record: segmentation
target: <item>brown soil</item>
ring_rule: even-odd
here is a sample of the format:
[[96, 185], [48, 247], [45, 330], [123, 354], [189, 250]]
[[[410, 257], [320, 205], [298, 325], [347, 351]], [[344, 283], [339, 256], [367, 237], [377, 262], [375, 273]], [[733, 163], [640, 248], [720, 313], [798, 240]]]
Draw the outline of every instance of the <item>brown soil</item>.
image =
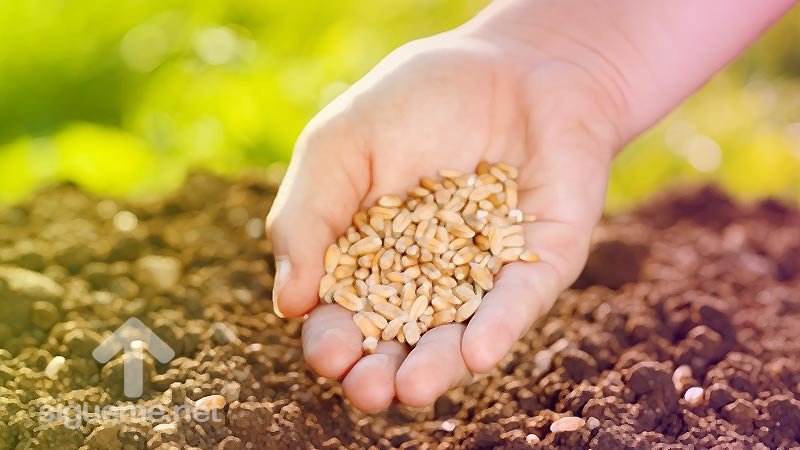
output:
[[[183, 190], [165, 201], [139, 205], [93, 198], [67, 185], [41, 193], [29, 203], [0, 211], [0, 449], [180, 449], [427, 448], [580, 448], [607, 449], [692, 448], [759, 449], [797, 447], [800, 434], [800, 213], [771, 200], [741, 208], [712, 189], [658, 200], [633, 215], [615, 217], [600, 227], [598, 243], [577, 290], [569, 290], [491, 375], [470, 386], [453, 390], [428, 409], [415, 410], [396, 405], [383, 415], [365, 416], [348, 405], [335, 381], [315, 377], [303, 364], [299, 340], [300, 321], [285, 322], [274, 317], [269, 299], [272, 268], [269, 243], [263, 240], [261, 220], [275, 189], [255, 180], [231, 183], [203, 175], [192, 176]], [[90, 354], [103, 337], [134, 315], [144, 321], [176, 350], [178, 356], [166, 365], [146, 359], [145, 395], [136, 405], [184, 405], [210, 394], [222, 394], [229, 399], [221, 417], [201, 423], [185, 416], [154, 430], [155, 423], [138, 420], [91, 420], [74, 429], [41, 420], [40, 407], [82, 403], [123, 405], [121, 356], [101, 365]], [[583, 417], [588, 423], [577, 431], [550, 433], [550, 423], [568, 414]], [[677, 391], [672, 382], [673, 370], [682, 363], [691, 366], [693, 376]], [[55, 381], [44, 376], [44, 369], [55, 354], [68, 360]], [[682, 398], [684, 388], [704, 387], [702, 404], [692, 407]], [[133, 230], [121, 231], [130, 214], [113, 216], [120, 210], [134, 212], [139, 222]]]

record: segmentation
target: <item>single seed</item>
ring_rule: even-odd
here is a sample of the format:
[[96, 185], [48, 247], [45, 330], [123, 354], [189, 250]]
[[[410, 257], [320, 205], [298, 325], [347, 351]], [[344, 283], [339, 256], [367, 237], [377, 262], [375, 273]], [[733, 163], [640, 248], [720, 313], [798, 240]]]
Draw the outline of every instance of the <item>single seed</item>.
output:
[[451, 323], [455, 320], [455, 317], [457, 312], [455, 308], [449, 308], [438, 311], [433, 314], [430, 326], [433, 327]]
[[465, 283], [461, 283], [453, 290], [454, 294], [461, 300], [465, 302], [474, 296], [475, 296], [475, 292], [469, 284]]
[[444, 178], [457, 178], [463, 175], [463, 173], [455, 170], [442, 169], [438, 171], [439, 175]]
[[403, 201], [399, 196], [395, 195], [384, 195], [378, 200], [378, 204], [385, 207], [392, 208], [400, 207], [402, 205]]
[[431, 263], [426, 263], [421, 268], [422, 273], [431, 280], [437, 280], [442, 276], [441, 272], [435, 265]]
[[386, 318], [375, 312], [371, 311], [366, 311], [361, 313], [370, 320], [374, 325], [382, 330], [386, 327], [388, 323]]
[[406, 209], [402, 209], [394, 219], [392, 223], [392, 233], [401, 233], [406, 230], [412, 221], [411, 212]]
[[339, 265], [342, 266], [351, 266], [355, 267], [357, 265], [357, 261], [355, 257], [351, 255], [347, 254], [342, 254], [339, 259]]
[[379, 314], [383, 316], [390, 321], [403, 315], [403, 310], [400, 308], [392, 304], [387, 302], [388, 303], [378, 303], [373, 305], [373, 309]]
[[535, 262], [539, 261], [539, 257], [538, 254], [532, 251], [524, 251], [520, 254], [519, 258], [520, 260], [528, 262]]
[[523, 252], [523, 247], [509, 247], [504, 249], [498, 254], [499, 258], [503, 261], [517, 261]]
[[333, 244], [327, 248], [324, 258], [324, 264], [326, 272], [330, 273], [335, 269], [338, 263], [339, 259], [341, 255], [341, 251], [337, 245]]
[[387, 326], [383, 330], [381, 336], [382, 340], [391, 340], [395, 338], [403, 325], [403, 321], [402, 318], [397, 318], [388, 322]]
[[58, 374], [64, 366], [66, 362], [65, 357], [61, 356], [55, 356], [47, 365], [45, 368], [44, 373], [47, 378], [54, 380], [58, 378]]
[[429, 304], [428, 298], [425, 296], [419, 296], [413, 303], [409, 310], [409, 316], [411, 321], [416, 321], [423, 313]]
[[435, 204], [424, 204], [419, 206], [414, 210], [413, 217], [414, 221], [419, 222], [423, 221], [427, 221], [434, 217], [437, 209]]
[[221, 409], [225, 407], [227, 403], [226, 399], [221, 395], [208, 395], [210, 396], [203, 397], [197, 400], [194, 406], [196, 410], [203, 411], [209, 411], [214, 410]]
[[337, 279], [342, 279], [347, 278], [352, 276], [356, 270], [355, 266], [337, 266], [333, 272], [334, 277]]
[[460, 323], [464, 321], [473, 315], [477, 309], [481, 302], [481, 297], [475, 296], [469, 300], [458, 308], [457, 313], [455, 317], [455, 321]]
[[326, 274], [322, 279], [320, 283], [319, 292], [319, 298], [325, 298], [327, 293], [331, 290], [336, 283], [336, 277], [331, 274]]
[[375, 216], [379, 217], [383, 219], [392, 219], [398, 214], [399, 210], [396, 208], [389, 208], [382, 206], [374, 206], [371, 208], [369, 208], [368, 213], [371, 216], [375, 217]]
[[581, 428], [585, 425], [585, 420], [579, 417], [567, 416], [568, 417], [563, 417], [553, 422], [550, 427], [550, 431], [554, 433], [565, 432], [571, 432], [576, 431]]
[[369, 293], [369, 289], [368, 286], [364, 280], [358, 279], [357, 279], [354, 284], [356, 290], [356, 294], [360, 297], [367, 297]]
[[357, 241], [351, 246], [349, 250], [349, 254], [354, 256], [358, 256], [369, 253], [377, 252], [382, 246], [382, 242], [380, 238], [376, 237], [367, 237]]
[[333, 298], [338, 304], [347, 309], [355, 312], [360, 310], [364, 308], [365, 304], [365, 300], [359, 297], [354, 293], [347, 291], [341, 290], [334, 293]]
[[443, 209], [436, 212], [435, 217], [445, 223], [455, 225], [459, 225], [464, 224], [464, 220], [461, 215], [457, 212], [450, 210]]
[[403, 325], [402, 329], [406, 342], [410, 345], [415, 345], [419, 341], [420, 335], [420, 331], [418, 326], [415, 321], [409, 321]]
[[369, 286], [369, 292], [372, 294], [376, 294], [382, 297], [387, 298], [398, 294], [397, 290], [393, 286], [381, 284]]
[[419, 277], [421, 273], [420, 267], [416, 266], [411, 266], [403, 272], [403, 276], [408, 278], [409, 280], [413, 280]]
[[517, 207], [518, 201], [518, 195], [517, 188], [515, 184], [511, 182], [507, 182], [505, 185], [505, 191], [506, 198], [505, 203], [509, 208], [513, 209]]
[[475, 263], [470, 263], [470, 275], [481, 288], [488, 291], [493, 288], [493, 282], [491, 274], [488, 269], [480, 265]]
[[415, 198], [421, 198], [431, 193], [430, 192], [430, 191], [424, 187], [420, 186], [418, 186], [409, 190], [409, 196]]
[[502, 242], [505, 247], [520, 247], [524, 246], [524, 237], [521, 235], [511, 235], [504, 238]]

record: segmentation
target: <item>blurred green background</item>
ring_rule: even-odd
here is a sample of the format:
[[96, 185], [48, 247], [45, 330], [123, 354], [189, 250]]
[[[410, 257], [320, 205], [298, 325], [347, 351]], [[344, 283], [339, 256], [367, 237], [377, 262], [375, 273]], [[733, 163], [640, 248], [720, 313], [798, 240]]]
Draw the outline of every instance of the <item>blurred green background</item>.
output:
[[[230, 175], [250, 166], [278, 169], [288, 159], [294, 140], [307, 119], [394, 48], [404, 42], [453, 27], [475, 14], [487, 1], [424, 0], [254, 1], [123, 0], [114, 2], [103, 0], [19, 0], [0, 3], [0, 203], [19, 200], [42, 184], [69, 179], [93, 191], [109, 195], [148, 195], [177, 187], [191, 168], [202, 167]], [[610, 211], [626, 208], [669, 185], [715, 181], [745, 198], [774, 194], [800, 200], [800, 11], [796, 8], [739, 60], [661, 124], [637, 140], [615, 163], [608, 205]]]

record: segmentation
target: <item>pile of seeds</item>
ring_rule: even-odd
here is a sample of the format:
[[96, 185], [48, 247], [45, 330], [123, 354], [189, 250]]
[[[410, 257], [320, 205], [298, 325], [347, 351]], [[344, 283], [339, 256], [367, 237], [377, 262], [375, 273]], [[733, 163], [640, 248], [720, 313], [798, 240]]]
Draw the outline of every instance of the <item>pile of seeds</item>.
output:
[[382, 196], [376, 205], [357, 213], [345, 235], [327, 249], [324, 259], [326, 274], [321, 281], [319, 295], [326, 304], [334, 302], [356, 313], [353, 318], [365, 338], [364, 349], [373, 351], [379, 339], [416, 344], [422, 333], [436, 326], [465, 321], [475, 313], [485, 293], [493, 288], [493, 278], [504, 264], [516, 261], [535, 262], [538, 258], [534, 252], [526, 251], [522, 223], [536, 219], [517, 209], [517, 169], [506, 164], [481, 162], [474, 173], [440, 170], [441, 179], [423, 178], [418, 186], [411, 189], [405, 200], [396, 195]]

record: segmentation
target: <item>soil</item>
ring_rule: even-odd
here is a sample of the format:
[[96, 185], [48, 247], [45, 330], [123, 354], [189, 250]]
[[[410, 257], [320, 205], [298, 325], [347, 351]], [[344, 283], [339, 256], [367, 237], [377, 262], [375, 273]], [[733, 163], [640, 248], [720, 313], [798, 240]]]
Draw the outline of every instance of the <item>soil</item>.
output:
[[[385, 413], [367, 417], [347, 404], [336, 381], [316, 377], [303, 363], [299, 338], [300, 321], [278, 320], [269, 301], [273, 269], [270, 243], [263, 238], [263, 216], [276, 192], [273, 186], [254, 179], [231, 182], [206, 175], [193, 175], [180, 192], [159, 202], [137, 203], [95, 198], [67, 185], [45, 190], [27, 203], [0, 211], [0, 449], [271, 449], [340, 448], [465, 449], [522, 448], [663, 449], [683, 448], [756, 449], [797, 447], [800, 430], [800, 212], [773, 200], [747, 206], [738, 205], [711, 188], [657, 199], [633, 214], [610, 218], [603, 223], [585, 273], [491, 374], [470, 386], [451, 391], [426, 410], [395, 406]], [[140, 318], [176, 351], [176, 358], [164, 364], [145, 357], [144, 397], [133, 402], [122, 394], [123, 356], [100, 365], [90, 354], [101, 341], [131, 316]], [[42, 408], [81, 404], [169, 407], [189, 405], [177, 418], [171, 409], [165, 421], [88, 414], [88, 421], [71, 424], [69, 415], [48, 421], [41, 416]], [[212, 393], [224, 396], [228, 405], [210, 421], [190, 415], [195, 401]], [[564, 416], [584, 417], [586, 424], [575, 431], [550, 432], [551, 423]], [[67, 358], [64, 366], [52, 380], [43, 371], [56, 354]], [[690, 365], [693, 374], [675, 387], [672, 374], [678, 365]], [[692, 386], [705, 389], [698, 406], [683, 399], [684, 391]]]

